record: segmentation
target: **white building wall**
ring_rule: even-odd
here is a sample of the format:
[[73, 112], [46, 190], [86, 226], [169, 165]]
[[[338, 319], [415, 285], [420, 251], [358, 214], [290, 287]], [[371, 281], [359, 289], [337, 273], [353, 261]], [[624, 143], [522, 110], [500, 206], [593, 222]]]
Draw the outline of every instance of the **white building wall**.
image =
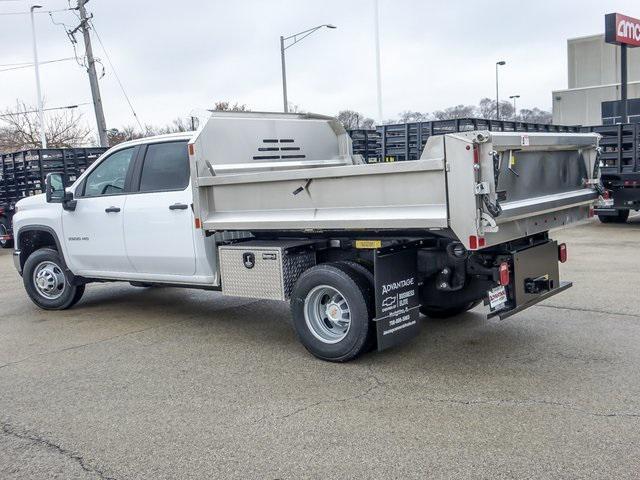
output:
[[[610, 85], [553, 91], [553, 123], [563, 125], [598, 125], [602, 124], [601, 107], [602, 102], [609, 101], [620, 100], [620, 86], [619, 85]], [[628, 83], [628, 98], [640, 98], [640, 82]]]
[[[604, 35], [595, 35], [593, 36], [569, 39], [567, 43], [568, 65], [568, 89], [575, 88], [608, 85], [620, 83], [620, 46], [604, 43]], [[640, 48], [628, 48], [628, 82], [640, 81]]]
[[[602, 102], [620, 100], [620, 46], [604, 43], [604, 35], [593, 36], [569, 39], [567, 44], [568, 62], [568, 89], [553, 91], [552, 96], [553, 123], [568, 125], [598, 125], [602, 123], [602, 117], [601, 106]], [[636, 48], [628, 48], [628, 99], [640, 98], [640, 47]]]

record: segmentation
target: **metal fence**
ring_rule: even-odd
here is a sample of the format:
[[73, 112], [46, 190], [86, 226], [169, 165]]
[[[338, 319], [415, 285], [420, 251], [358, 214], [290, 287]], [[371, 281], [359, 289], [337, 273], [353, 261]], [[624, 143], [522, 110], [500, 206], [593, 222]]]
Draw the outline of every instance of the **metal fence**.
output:
[[46, 176], [50, 173], [63, 173], [70, 184], [107, 149], [100, 147], [89, 148], [34, 149], [4, 154], [0, 154], [0, 206], [12, 209], [16, 202], [22, 198], [38, 194], [43, 192]]
[[469, 118], [462, 119], [442, 120], [382, 125], [373, 130], [350, 130], [354, 153], [362, 155], [367, 163], [402, 161], [419, 159], [429, 136], [466, 131], [480, 130], [499, 131], [538, 132], [580, 132], [580, 126], [564, 126], [523, 122]]
[[606, 125], [586, 127], [582, 127], [582, 131], [599, 133], [602, 137], [599, 143], [599, 145], [602, 150], [600, 160], [602, 162], [601, 173], [605, 175], [609, 174], [636, 173], [640, 172], [640, 124], [634, 123], [627, 124]]

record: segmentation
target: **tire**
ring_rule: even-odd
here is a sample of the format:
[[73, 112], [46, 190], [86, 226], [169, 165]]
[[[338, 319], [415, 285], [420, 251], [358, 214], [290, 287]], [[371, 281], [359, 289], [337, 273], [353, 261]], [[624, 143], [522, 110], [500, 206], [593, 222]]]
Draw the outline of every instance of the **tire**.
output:
[[374, 288], [375, 279], [373, 273], [364, 265], [356, 261], [348, 260], [344, 260], [335, 263], [343, 265], [353, 270], [362, 276], [367, 279], [370, 284], [372, 289]]
[[[64, 267], [58, 252], [50, 248], [42, 248], [32, 253], [25, 262], [23, 273], [23, 282], [27, 293], [33, 302], [41, 308], [48, 310], [62, 310], [70, 308], [80, 300], [85, 290], [84, 285], [72, 285], [64, 272]], [[35, 282], [39, 276], [41, 284]]]
[[[10, 229], [10, 224], [9, 219], [4, 217], [0, 219], [0, 236], [6, 235]], [[0, 240], [0, 248], [8, 249], [13, 248], [14, 244], [13, 240]]]
[[[353, 359], [370, 349], [375, 340], [375, 330], [372, 325], [373, 309], [373, 289], [368, 280], [354, 269], [340, 262], [317, 265], [307, 270], [299, 277], [291, 296], [291, 311], [295, 330], [300, 341], [309, 352], [322, 360], [334, 362], [345, 362]], [[345, 329], [345, 315], [348, 315], [348, 324]]]
[[465, 312], [472, 309], [481, 303], [482, 300], [477, 300], [471, 302], [460, 305], [453, 306], [444, 308], [440, 308], [432, 306], [420, 306], [420, 312], [424, 315], [431, 318], [440, 319], [445, 319], [450, 318]]
[[616, 215], [598, 215], [599, 220], [603, 223], [626, 223], [630, 214], [630, 210], [625, 209], [623, 210], [617, 210]]

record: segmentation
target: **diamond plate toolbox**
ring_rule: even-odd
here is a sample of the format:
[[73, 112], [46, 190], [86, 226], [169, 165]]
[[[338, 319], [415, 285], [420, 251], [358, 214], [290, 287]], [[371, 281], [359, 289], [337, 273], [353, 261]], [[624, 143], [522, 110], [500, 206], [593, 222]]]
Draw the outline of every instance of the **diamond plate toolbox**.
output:
[[301, 273], [316, 264], [316, 256], [313, 248], [314, 242], [304, 241], [269, 241], [254, 240], [231, 245], [219, 246], [219, 256], [222, 286], [222, 293], [231, 296], [280, 300], [288, 300], [294, 285]]

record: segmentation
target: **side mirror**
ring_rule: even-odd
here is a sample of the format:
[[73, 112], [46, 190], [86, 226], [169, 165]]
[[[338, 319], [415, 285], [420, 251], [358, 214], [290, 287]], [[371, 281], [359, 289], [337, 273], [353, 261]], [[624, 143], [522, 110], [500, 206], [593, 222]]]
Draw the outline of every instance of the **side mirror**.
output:
[[64, 209], [70, 211], [74, 211], [78, 202], [73, 198], [73, 194], [65, 190], [64, 174], [59, 173], [49, 173], [46, 178], [46, 203], [61, 203]]
[[59, 173], [49, 173], [46, 177], [46, 203], [62, 203], [65, 199], [65, 194], [64, 179], [63, 174]]

